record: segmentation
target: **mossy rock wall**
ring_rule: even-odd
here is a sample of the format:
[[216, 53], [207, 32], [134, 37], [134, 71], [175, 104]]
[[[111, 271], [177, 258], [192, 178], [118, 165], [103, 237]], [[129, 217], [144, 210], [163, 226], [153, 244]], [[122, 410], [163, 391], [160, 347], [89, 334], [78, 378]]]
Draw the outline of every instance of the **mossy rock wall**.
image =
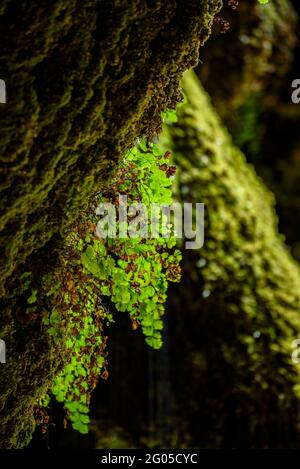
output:
[[[28, 443], [33, 426], [33, 406], [51, 384], [63, 357], [64, 351], [53, 347], [38, 315], [32, 318], [26, 316], [27, 299], [33, 286], [39, 291], [42, 276], [57, 263], [59, 246], [64, 243], [64, 232], [87, 205], [89, 197], [105, 183], [122, 155], [131, 147], [139, 136], [153, 134], [160, 123], [161, 110], [174, 107], [180, 98], [179, 83], [183, 71], [197, 63], [199, 46], [208, 37], [212, 20], [220, 5], [219, 1], [211, 0], [193, 1], [157, 0], [103, 1], [30, 1], [4, 0], [0, 8], [1, 45], [0, 77], [5, 80], [7, 89], [7, 104], [1, 105], [0, 124], [1, 141], [0, 164], [1, 179], [0, 212], [0, 294], [2, 298], [0, 324], [0, 337], [7, 342], [7, 364], [1, 365], [0, 392], [0, 447], [23, 447]], [[30, 273], [25, 282], [23, 274]]]
[[168, 107], [174, 107], [180, 96], [178, 85], [182, 72], [197, 63], [199, 46], [208, 36], [212, 18], [221, 3], [209, 0], [187, 2], [179, 1], [145, 1], [139, 0], [106, 2], [93, 0], [84, 3], [74, 0], [67, 2], [22, 2], [7, 0], [2, 3], [0, 14], [1, 40], [0, 74], [7, 84], [7, 104], [2, 106], [0, 118], [1, 138], [1, 170], [2, 174], [0, 208], [1, 254], [2, 259], [0, 275], [2, 287], [17, 265], [42, 246], [83, 208], [96, 183], [98, 188], [121, 155], [131, 146], [139, 135], [153, 133], [160, 122], [160, 112]]
[[184, 202], [205, 202], [205, 244], [200, 251], [184, 251], [183, 279], [177, 290], [170, 291], [170, 302], [173, 373], [177, 373], [174, 391], [177, 403], [177, 418], [182, 420], [182, 433], [190, 436], [189, 444], [205, 447], [249, 447], [262, 448], [299, 447], [300, 374], [299, 365], [294, 364], [291, 357], [293, 351], [292, 342], [300, 335], [300, 276], [298, 264], [293, 260], [278, 231], [273, 197], [239, 150], [233, 146], [230, 136], [224, 128], [195, 76], [189, 72], [183, 79], [183, 88], [188, 102], [178, 110], [178, 122], [168, 129], [167, 146], [171, 143], [179, 170], [179, 196]]
[[[300, 106], [293, 103], [291, 98], [293, 81], [300, 76], [300, 7], [298, 1], [276, 0], [260, 6], [256, 1], [241, 2], [236, 10], [222, 9], [222, 16], [229, 19], [231, 26], [226, 34], [218, 35], [206, 45], [202, 51], [202, 63], [197, 68], [197, 73], [229, 129], [235, 143], [246, 155], [248, 161], [255, 165], [256, 170], [276, 196], [280, 228], [292, 250], [294, 256], [300, 260], [299, 225], [296, 215], [300, 207], [299, 192], [299, 163], [300, 141], [299, 136], [300, 114]], [[215, 32], [220, 28], [216, 25]]]

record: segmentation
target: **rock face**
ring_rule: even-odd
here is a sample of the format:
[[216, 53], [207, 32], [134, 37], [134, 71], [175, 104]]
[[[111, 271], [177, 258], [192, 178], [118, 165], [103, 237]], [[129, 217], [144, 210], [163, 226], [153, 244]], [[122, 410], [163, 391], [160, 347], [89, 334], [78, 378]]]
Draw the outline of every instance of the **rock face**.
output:
[[152, 134], [160, 123], [160, 113], [167, 108], [173, 108], [181, 96], [178, 85], [183, 71], [197, 63], [199, 47], [209, 35], [212, 19], [221, 6], [216, 0], [168, 0], [96, 1], [82, 2], [74, 0], [49, 2], [4, 0], [0, 8], [1, 45], [0, 78], [6, 82], [7, 104], [1, 104], [0, 125], [1, 138], [0, 235], [1, 242], [0, 291], [2, 302], [0, 325], [0, 337], [7, 342], [7, 362], [1, 370], [0, 381], [1, 392], [0, 403], [0, 447], [23, 447], [30, 439], [33, 426], [32, 409], [37, 400], [50, 385], [62, 359], [63, 351], [52, 346], [38, 316], [31, 317], [26, 313], [27, 299], [33, 287], [38, 291], [43, 273], [47, 272], [56, 262], [56, 250], [63, 241], [64, 231], [88, 203], [88, 199], [106, 181], [121, 155], [132, 146], [136, 138], [144, 134]]

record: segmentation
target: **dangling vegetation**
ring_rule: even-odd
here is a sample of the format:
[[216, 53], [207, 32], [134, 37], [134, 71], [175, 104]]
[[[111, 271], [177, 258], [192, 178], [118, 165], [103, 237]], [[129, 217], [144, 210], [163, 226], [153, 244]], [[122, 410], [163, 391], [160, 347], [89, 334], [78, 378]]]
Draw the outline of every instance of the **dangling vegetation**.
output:
[[[158, 145], [144, 142], [139, 143], [127, 154], [110, 184], [90, 202], [89, 212], [82, 214], [70, 231], [60, 259], [63, 270], [46, 276], [44, 280], [45, 296], [52, 302], [51, 313], [46, 315], [43, 320], [51, 337], [59, 342], [64, 338], [68, 357], [64, 367], [55, 380], [52, 391], [57, 400], [63, 402], [74, 429], [87, 434], [89, 419], [88, 415], [90, 396], [99, 376], [106, 377], [105, 342], [104, 330], [116, 317], [110, 312], [129, 313], [133, 329], [141, 328], [148, 346], [158, 349], [162, 344], [161, 331], [163, 327], [162, 317], [167, 296], [168, 282], [179, 282], [181, 252], [175, 248], [176, 240], [172, 227], [164, 217], [160, 218], [156, 233], [151, 233], [154, 207], [158, 205], [170, 206], [172, 202], [172, 180], [175, 174], [176, 168], [170, 164], [170, 152], [162, 153]], [[126, 197], [128, 207], [132, 207], [136, 204], [142, 204], [147, 212], [130, 221], [111, 220], [107, 239], [97, 236], [97, 207], [101, 204], [115, 208], [114, 213], [120, 210], [122, 198]], [[164, 118], [169, 121], [175, 119], [174, 112], [168, 111]], [[131, 233], [134, 221], [139, 230]], [[40, 403], [48, 404], [50, 399], [44, 398]], [[122, 237], [119, 231], [124, 228], [126, 236]], [[114, 225], [114, 237], [109, 236]], [[163, 225], [166, 231], [160, 230]], [[32, 296], [28, 299], [33, 302]]]

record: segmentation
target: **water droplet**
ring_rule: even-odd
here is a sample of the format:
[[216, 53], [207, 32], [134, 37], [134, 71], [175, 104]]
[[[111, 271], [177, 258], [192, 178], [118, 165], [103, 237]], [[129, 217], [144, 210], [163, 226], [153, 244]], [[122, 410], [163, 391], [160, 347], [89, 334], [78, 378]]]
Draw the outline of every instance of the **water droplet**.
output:
[[185, 185], [181, 187], [181, 192], [184, 196], [184, 194], [188, 194], [189, 192], [189, 187]]
[[207, 298], [209, 297], [211, 293], [210, 290], [206, 289], [205, 288], [202, 292], [202, 296], [203, 298]]
[[204, 267], [207, 263], [207, 260], [203, 258], [200, 258], [196, 264], [197, 267], [200, 268]]

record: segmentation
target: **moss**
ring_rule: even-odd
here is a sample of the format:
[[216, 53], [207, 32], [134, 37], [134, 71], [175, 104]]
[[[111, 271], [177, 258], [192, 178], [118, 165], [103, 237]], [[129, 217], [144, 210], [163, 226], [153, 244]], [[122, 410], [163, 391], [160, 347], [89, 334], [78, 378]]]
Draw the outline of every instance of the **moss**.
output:
[[[241, 2], [239, 8], [230, 14], [231, 31], [209, 42], [204, 50], [204, 64], [198, 68], [198, 73], [207, 89], [210, 93], [219, 113], [222, 114], [236, 145], [240, 147], [246, 155], [248, 161], [255, 165], [257, 172], [276, 195], [280, 229], [284, 234], [294, 256], [300, 260], [299, 225], [296, 215], [300, 207], [299, 192], [299, 151], [300, 147], [299, 132], [300, 107], [291, 102], [291, 83], [300, 73], [300, 41], [297, 32], [300, 26], [299, 17], [300, 11], [299, 2], [280, 1], [269, 2], [266, 6], [255, 6], [253, 2]], [[226, 81], [222, 80], [226, 69]]]
[[[7, 343], [8, 361], [1, 371], [1, 414], [0, 447], [21, 447], [27, 443], [32, 429], [32, 407], [50, 385], [62, 362], [64, 352], [56, 345], [55, 350], [41, 323], [41, 314], [27, 315], [26, 301], [32, 288], [40, 289], [43, 275], [54, 268], [59, 261], [58, 250], [64, 242], [65, 232], [81, 211], [87, 206], [89, 197], [106, 182], [121, 156], [131, 147], [138, 136], [152, 134], [160, 122], [161, 111], [176, 104], [181, 95], [178, 86], [182, 72], [197, 63], [199, 46], [208, 37], [213, 16], [220, 6], [220, 1], [208, 0], [186, 2], [182, 0], [132, 0], [128, 2], [117, 0], [110, 2], [92, 0], [84, 3], [76, 0], [49, 2], [6, 0], [0, 6], [1, 45], [0, 76], [6, 81], [8, 102], [0, 116], [1, 140], [0, 254], [2, 259], [0, 269], [0, 294], [3, 298], [0, 321], [0, 335]], [[25, 272], [31, 272], [30, 283], [25, 285], [22, 279]]]
[[[206, 207], [205, 243], [201, 251], [184, 251], [183, 281], [170, 298], [170, 310], [173, 316], [172, 334], [174, 338], [172, 362], [176, 364], [177, 379], [174, 391], [177, 402], [176, 416], [182, 421], [182, 435], [189, 435], [188, 445], [206, 447], [250, 447], [263, 448], [298, 447], [300, 438], [299, 427], [300, 396], [299, 391], [299, 365], [293, 364], [291, 357], [293, 340], [300, 336], [300, 273], [298, 264], [294, 261], [278, 232], [273, 195], [269, 192], [241, 152], [235, 147], [212, 107], [207, 96], [192, 73], [184, 76], [183, 86], [188, 102], [178, 110], [178, 122], [170, 127], [168, 137], [171, 141], [175, 155], [176, 164], [180, 166], [179, 190], [186, 194], [182, 199], [191, 202], [204, 202]], [[183, 349], [187, 354], [184, 366], [178, 367]]]

